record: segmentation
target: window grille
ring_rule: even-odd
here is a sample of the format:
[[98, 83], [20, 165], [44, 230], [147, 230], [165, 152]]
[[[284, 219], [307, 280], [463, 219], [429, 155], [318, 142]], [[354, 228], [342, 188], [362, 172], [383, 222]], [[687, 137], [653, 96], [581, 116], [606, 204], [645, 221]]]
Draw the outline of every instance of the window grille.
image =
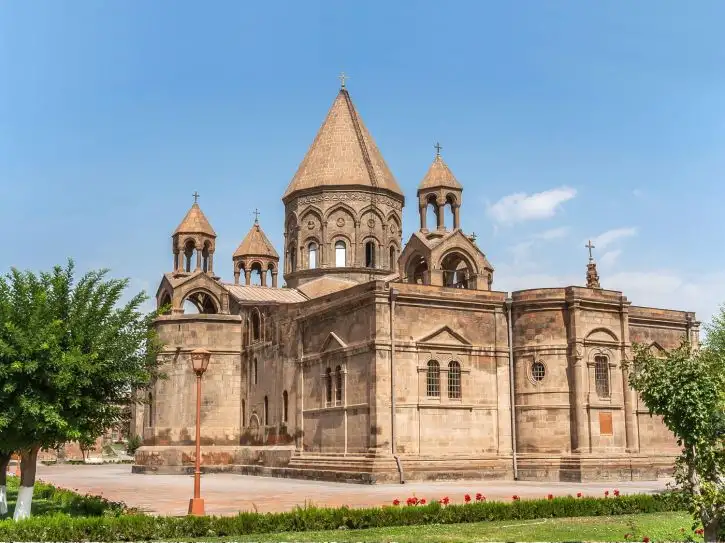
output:
[[440, 367], [438, 361], [429, 361], [427, 365], [427, 397], [440, 397]]
[[461, 399], [461, 371], [460, 364], [455, 361], [451, 361], [448, 366], [448, 397], [451, 399]]
[[546, 369], [544, 364], [539, 361], [535, 361], [531, 367], [531, 373], [532, 379], [536, 382], [541, 382], [544, 378], [546, 373]]
[[609, 370], [607, 357], [603, 356], [597, 356], [595, 359], [595, 385], [597, 393], [600, 397], [609, 397], [610, 393]]

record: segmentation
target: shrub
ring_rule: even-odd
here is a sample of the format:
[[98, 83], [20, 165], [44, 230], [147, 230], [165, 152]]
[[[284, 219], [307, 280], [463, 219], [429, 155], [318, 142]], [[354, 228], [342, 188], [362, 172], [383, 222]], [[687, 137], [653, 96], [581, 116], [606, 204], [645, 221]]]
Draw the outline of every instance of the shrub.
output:
[[230, 537], [260, 533], [318, 531], [316, 530], [356, 529], [419, 525], [466, 523], [471, 522], [588, 516], [603, 516], [674, 511], [683, 509], [683, 501], [677, 494], [624, 496], [617, 499], [575, 498], [569, 497], [539, 500], [519, 500], [507, 503], [482, 501], [459, 505], [452, 504], [444, 507], [438, 502], [412, 507], [390, 507], [359, 509], [344, 507], [333, 509], [323, 509], [312, 507], [298, 508], [290, 512], [266, 514], [243, 512], [231, 517], [164, 517], [133, 514], [79, 518], [62, 515], [35, 517], [21, 521], [0, 521], [0, 541], [84, 541], [182, 540], [192, 538]]
[[130, 455], [134, 455], [136, 451], [142, 444], [142, 440], [140, 436], [136, 435], [129, 438], [126, 447], [127, 453]]

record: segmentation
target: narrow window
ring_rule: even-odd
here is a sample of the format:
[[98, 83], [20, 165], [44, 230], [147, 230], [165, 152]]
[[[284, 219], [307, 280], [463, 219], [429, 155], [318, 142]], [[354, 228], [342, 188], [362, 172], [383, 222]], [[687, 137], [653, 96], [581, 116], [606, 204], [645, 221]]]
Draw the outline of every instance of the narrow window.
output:
[[604, 356], [595, 356], [595, 385], [598, 396], [603, 397], [609, 397], [610, 393], [608, 359]]
[[258, 384], [257, 360], [258, 359], [254, 358], [253, 363], [253, 382], [255, 385]]
[[283, 411], [282, 415], [284, 424], [288, 422], [288, 392], [285, 390], [283, 393]]
[[242, 426], [246, 425], [246, 403], [244, 399], [242, 399], [242, 415], [241, 419], [242, 423]]
[[375, 244], [373, 240], [366, 242], [365, 247], [365, 266], [369, 268], [375, 268]]
[[261, 327], [259, 311], [253, 309], [251, 318], [252, 322], [252, 337], [253, 341], [258, 341], [260, 338], [260, 329]]
[[336, 380], [335, 397], [337, 406], [342, 404], [343, 390], [343, 374], [340, 364], [336, 368]]
[[346, 267], [346, 245], [344, 241], [340, 240], [335, 243], [335, 263], [336, 267]]
[[448, 397], [451, 399], [461, 399], [461, 373], [460, 364], [456, 361], [451, 361], [448, 366]]
[[152, 427], [153, 425], [153, 396], [151, 392], [149, 392], [148, 396], [147, 417], [146, 426], [148, 427]]
[[289, 253], [289, 257], [290, 271], [295, 273], [296, 269], [296, 249], [294, 244], [290, 244], [288, 251]]
[[308, 264], [309, 269], [315, 269], [317, 266], [317, 245], [315, 242], [311, 242], [308, 247], [308, 258], [309, 266]]
[[389, 269], [394, 270], [396, 269], [397, 262], [396, 261], [396, 250], [394, 246], [389, 247]]
[[427, 363], [427, 397], [440, 397], [440, 367], [437, 361], [432, 360]]
[[333, 384], [332, 379], [332, 373], [330, 368], [327, 368], [325, 377], [326, 395], [326, 405], [332, 405], [332, 388]]
[[264, 398], [264, 425], [267, 426], [269, 425], [269, 405], [268, 398], [266, 395]]

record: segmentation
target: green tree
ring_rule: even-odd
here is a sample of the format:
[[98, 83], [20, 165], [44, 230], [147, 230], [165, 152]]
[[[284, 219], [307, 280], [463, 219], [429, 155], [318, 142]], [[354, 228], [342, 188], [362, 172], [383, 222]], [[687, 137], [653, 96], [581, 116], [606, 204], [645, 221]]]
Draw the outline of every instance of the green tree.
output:
[[635, 345], [630, 384], [637, 391], [652, 414], [662, 416], [665, 424], [674, 434], [683, 450], [676, 463], [675, 476], [678, 485], [689, 499], [691, 510], [704, 527], [705, 541], [718, 541], [721, 528], [725, 519], [725, 395], [725, 310], [722, 310], [707, 329], [707, 338], [700, 350], [693, 350], [687, 342], [661, 356], [655, 356], [647, 346]]
[[21, 490], [14, 515], [16, 519], [29, 515], [38, 453], [41, 448], [55, 448], [68, 441], [87, 443], [121, 420], [124, 407], [137, 400], [134, 391], [146, 388], [159, 375], [157, 357], [160, 346], [151, 324], [157, 313], [143, 314], [139, 308], [147, 298], [142, 292], [124, 304], [120, 303], [129, 280], [106, 279], [107, 270], [91, 271], [75, 283], [73, 261], [64, 268], [56, 266], [52, 272], [35, 273], [13, 269], [7, 276], [0, 278], [0, 406], [0, 443], [10, 443], [21, 455]]

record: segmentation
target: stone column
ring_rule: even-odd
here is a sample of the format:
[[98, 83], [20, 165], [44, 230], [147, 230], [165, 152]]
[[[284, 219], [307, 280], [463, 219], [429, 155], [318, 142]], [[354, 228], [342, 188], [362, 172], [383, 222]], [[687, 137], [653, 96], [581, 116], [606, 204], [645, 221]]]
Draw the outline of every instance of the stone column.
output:
[[421, 231], [426, 229], [427, 221], [427, 205], [419, 208], [420, 222], [420, 227]]
[[334, 254], [330, 251], [328, 251], [327, 226], [327, 221], [323, 220], [321, 224], [321, 238], [319, 248], [317, 267], [327, 267], [327, 254]]
[[[638, 423], [636, 413], [636, 408], [637, 398], [636, 393], [629, 385], [629, 370], [622, 367], [622, 382], [626, 441], [625, 450], [631, 453], [639, 453], [639, 446]], [[628, 307], [624, 305], [621, 309], [621, 333], [622, 341], [621, 356], [622, 362], [626, 360], [631, 362], [632, 357], [628, 316]]]
[[580, 314], [580, 305], [578, 301], [570, 301], [568, 305], [569, 313], [569, 335], [568, 339], [570, 364], [574, 373], [574, 403], [572, 409], [575, 434], [574, 445], [574, 452], [581, 453], [590, 452], [590, 440], [588, 406], [588, 369], [584, 355], [583, 342], [578, 338]]
[[456, 206], [452, 206], [453, 216], [453, 222], [454, 220], [453, 228], [456, 229], [460, 228], [460, 221], [459, 212], [460, 206], [458, 205], [454, 205]]
[[354, 236], [351, 259], [349, 259], [350, 264], [349, 265], [353, 267], [359, 267], [358, 250], [358, 241], [360, 237], [360, 223], [359, 219], [354, 221], [355, 228], [354, 232]]
[[235, 268], [234, 275], [234, 284], [237, 285], [239, 284], [240, 274], [240, 270], [237, 268]]
[[260, 274], [261, 282], [261, 286], [267, 286], [266, 283], [266, 279], [267, 275], [266, 270], [262, 269], [261, 268]]
[[277, 288], [277, 279], [278, 273], [275, 269], [272, 273], [272, 286], [273, 288]]
[[445, 225], [444, 221], [445, 217], [445, 202], [443, 203], [437, 203], [437, 207], [438, 211], [437, 216], [437, 226], [438, 230], [445, 230]]
[[196, 252], [196, 257], [197, 255], [196, 262], [196, 266], [195, 270], [197, 270], [201, 269], [202, 261], [202, 255], [201, 250], [197, 249]]
[[214, 253], [210, 252], [208, 258], [208, 270], [207, 270], [212, 276], [213, 274], [213, 254]]
[[251, 269], [246, 269], [244, 270], [245, 278], [245, 283], [246, 285], [250, 285], [251, 281]]

